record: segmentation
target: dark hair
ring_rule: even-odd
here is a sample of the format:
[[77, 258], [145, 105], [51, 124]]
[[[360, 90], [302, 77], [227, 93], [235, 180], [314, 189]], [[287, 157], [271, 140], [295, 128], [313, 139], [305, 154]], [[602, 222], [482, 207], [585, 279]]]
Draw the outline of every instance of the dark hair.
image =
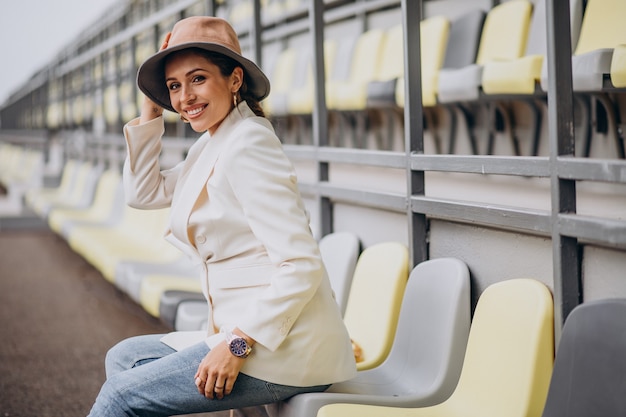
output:
[[[218, 67], [222, 75], [226, 77], [230, 76], [236, 67], [241, 67], [243, 69], [239, 63], [233, 59], [222, 54], [197, 48], [192, 48], [193, 51], [203, 56]], [[249, 78], [244, 69], [243, 73], [244, 77], [239, 93], [241, 100], [245, 100], [252, 111], [258, 116], [265, 117], [265, 114], [258, 100], [249, 93], [248, 88]]]

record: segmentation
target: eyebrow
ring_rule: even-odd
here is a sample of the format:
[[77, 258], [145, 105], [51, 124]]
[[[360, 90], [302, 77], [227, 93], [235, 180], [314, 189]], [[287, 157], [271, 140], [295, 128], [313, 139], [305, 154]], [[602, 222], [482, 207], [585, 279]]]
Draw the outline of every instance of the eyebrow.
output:
[[[205, 71], [201, 68], [196, 68], [189, 71], [185, 74], [185, 77], [187, 77], [194, 73], [198, 71]], [[176, 78], [172, 77], [170, 77], [165, 80], [166, 82], [172, 80], [176, 80]]]

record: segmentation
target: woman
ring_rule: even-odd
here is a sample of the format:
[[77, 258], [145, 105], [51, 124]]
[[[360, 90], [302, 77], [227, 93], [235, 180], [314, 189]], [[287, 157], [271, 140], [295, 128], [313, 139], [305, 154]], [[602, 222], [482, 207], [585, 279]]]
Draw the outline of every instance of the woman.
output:
[[[164, 237], [202, 266], [201, 283], [210, 308], [208, 331], [141, 336], [123, 341], [110, 350], [106, 359], [107, 379], [91, 411], [91, 416], [164, 416], [238, 408], [276, 402], [300, 393], [324, 391], [330, 384], [354, 377], [356, 370], [350, 339], [336, 303], [298, 191], [295, 172], [269, 122], [264, 117], [258, 102], [269, 94], [269, 80], [255, 64], [242, 56], [236, 33], [226, 21], [212, 17], [192, 17], [178, 21], [159, 52], [147, 60], [138, 71], [138, 85], [147, 97], [140, 116], [124, 127], [128, 153], [124, 168], [124, 184], [128, 205], [146, 210], [171, 206], [171, 218]], [[177, 112], [198, 132], [205, 132], [190, 149], [185, 160], [170, 170], [160, 170], [158, 161], [164, 129], [161, 114], [164, 108]]]

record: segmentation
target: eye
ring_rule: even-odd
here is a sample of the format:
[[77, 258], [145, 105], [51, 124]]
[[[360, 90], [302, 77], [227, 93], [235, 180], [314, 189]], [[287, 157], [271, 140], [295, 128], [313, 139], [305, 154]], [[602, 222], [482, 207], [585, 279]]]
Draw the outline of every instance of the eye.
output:
[[173, 82], [168, 85], [168, 89], [171, 91], [178, 90], [176, 89], [180, 88], [180, 83], [176, 82]]
[[202, 75], [197, 75], [193, 77], [192, 82], [197, 83], [204, 81], [206, 78]]

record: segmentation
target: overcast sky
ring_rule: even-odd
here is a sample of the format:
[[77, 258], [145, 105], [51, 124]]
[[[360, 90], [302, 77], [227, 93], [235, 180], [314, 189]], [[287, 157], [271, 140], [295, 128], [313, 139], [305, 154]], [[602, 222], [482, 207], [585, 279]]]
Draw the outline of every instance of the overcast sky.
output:
[[42, 68], [52, 59], [74, 38], [102, 15], [111, 6], [121, 0], [3, 0], [0, 15], [0, 105], [35, 73]]

